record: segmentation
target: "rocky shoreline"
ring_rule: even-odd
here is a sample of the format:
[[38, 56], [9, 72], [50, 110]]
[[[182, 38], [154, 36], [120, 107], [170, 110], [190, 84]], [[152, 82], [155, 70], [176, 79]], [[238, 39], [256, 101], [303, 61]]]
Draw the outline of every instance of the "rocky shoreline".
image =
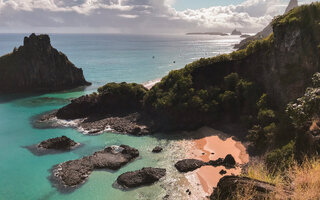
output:
[[141, 136], [150, 134], [153, 132], [150, 126], [151, 122], [143, 118], [138, 112], [127, 114], [107, 115], [103, 116], [99, 115], [93, 115], [89, 117], [72, 120], [68, 120], [58, 119], [56, 116], [56, 111], [43, 115], [34, 120], [34, 126], [38, 128], [43, 127], [55, 127], [69, 127], [77, 129], [80, 132], [90, 135], [94, 135], [101, 134], [107, 131], [112, 132], [123, 134], [128, 134], [136, 136]]
[[103, 150], [94, 153], [93, 155], [84, 157], [80, 159], [68, 161], [63, 163], [59, 164], [52, 169], [52, 174], [51, 178], [54, 185], [56, 187], [59, 189], [69, 189], [77, 187], [82, 184], [85, 183], [90, 174], [95, 170], [100, 169], [104, 169], [117, 170], [125, 165], [139, 156], [139, 151], [136, 149], [126, 145], [117, 146], [107, 147]]

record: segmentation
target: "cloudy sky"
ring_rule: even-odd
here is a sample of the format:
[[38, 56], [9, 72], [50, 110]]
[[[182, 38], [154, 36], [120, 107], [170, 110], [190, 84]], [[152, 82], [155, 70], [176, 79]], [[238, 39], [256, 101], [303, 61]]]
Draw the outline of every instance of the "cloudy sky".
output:
[[[213, 31], [228, 32], [237, 27], [244, 32], [256, 32], [260, 30], [270, 22], [274, 16], [283, 13], [290, 0], [0, 0], [0, 32], [18, 32], [77, 33], [115, 33], [138, 34], [175, 34], [198, 31]], [[310, 3], [312, 0], [300, 0], [299, 3]]]

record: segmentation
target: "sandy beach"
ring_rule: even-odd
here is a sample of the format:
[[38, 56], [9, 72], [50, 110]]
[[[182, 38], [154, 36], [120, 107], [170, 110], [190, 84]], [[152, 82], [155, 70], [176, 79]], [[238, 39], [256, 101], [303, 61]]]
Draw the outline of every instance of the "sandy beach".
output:
[[160, 82], [162, 78], [157, 78], [159, 79], [152, 80], [145, 83], [143, 83], [143, 86], [148, 89], [150, 90], [154, 85]]
[[[211, 128], [205, 127], [194, 132], [195, 135], [199, 135], [200, 139], [195, 139], [191, 141], [188, 145], [192, 145], [191, 146], [186, 153], [186, 157], [189, 158], [198, 159], [206, 162], [220, 158], [224, 158], [226, 155], [231, 154], [235, 159], [237, 163], [237, 167], [234, 169], [227, 169], [221, 166], [219, 167], [205, 166], [189, 174], [187, 174], [190, 184], [198, 189], [202, 189], [204, 194], [207, 194], [203, 197], [208, 196], [212, 193], [213, 189], [217, 184], [221, 178], [226, 175], [239, 175], [241, 172], [241, 165], [245, 164], [249, 162], [249, 156], [244, 145], [240, 142], [235, 140], [231, 137], [224, 133]], [[218, 173], [222, 170], [226, 170], [228, 172], [224, 175]], [[191, 179], [188, 177], [192, 177]], [[200, 184], [201, 188], [199, 188]]]

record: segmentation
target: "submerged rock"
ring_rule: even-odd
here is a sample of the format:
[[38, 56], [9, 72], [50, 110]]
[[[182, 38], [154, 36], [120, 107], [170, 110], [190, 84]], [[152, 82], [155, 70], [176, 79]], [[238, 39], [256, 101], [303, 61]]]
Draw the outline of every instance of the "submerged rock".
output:
[[164, 149], [162, 147], [158, 146], [157, 146], [151, 151], [154, 153], [159, 153]]
[[187, 159], [179, 161], [175, 164], [176, 169], [180, 172], [188, 172], [193, 171], [205, 165], [206, 165], [206, 163], [200, 160], [192, 159]]
[[143, 168], [140, 170], [135, 171], [131, 172], [127, 172], [121, 175], [117, 178], [117, 183], [122, 186], [126, 188], [132, 188], [142, 186], [149, 185], [154, 183], [166, 175], [166, 169], [147, 167], [149, 168]]
[[38, 143], [38, 148], [50, 149], [59, 150], [69, 150], [73, 148], [79, 144], [69, 138], [65, 136], [61, 136], [63, 137], [59, 137], [50, 139], [44, 141], [39, 144]]
[[210, 200], [230, 199], [234, 199], [237, 193], [246, 190], [254, 191], [251, 193], [255, 196], [251, 199], [262, 200], [266, 199], [266, 195], [275, 191], [276, 187], [272, 184], [245, 177], [231, 176], [226, 176], [222, 178], [221, 178], [217, 186], [214, 191], [210, 197]]
[[108, 147], [101, 151], [95, 152], [93, 155], [84, 157], [80, 159], [68, 161], [60, 164], [54, 168], [52, 172], [53, 176], [59, 184], [59, 185], [63, 185], [68, 187], [72, 187], [77, 186], [85, 181], [92, 171], [96, 169], [107, 169], [116, 170], [120, 168], [132, 160], [139, 156], [139, 152], [137, 149], [124, 145], [116, 146]]
[[24, 45], [15, 50], [11, 53], [0, 57], [0, 92], [4, 93], [21, 92], [44, 92], [61, 90], [74, 88], [76, 87], [90, 85], [90, 83], [85, 80], [82, 69], [75, 67], [75, 65], [68, 60], [67, 56], [57, 50], [51, 46], [49, 35], [39, 35], [31, 34], [30, 36], [24, 38]]

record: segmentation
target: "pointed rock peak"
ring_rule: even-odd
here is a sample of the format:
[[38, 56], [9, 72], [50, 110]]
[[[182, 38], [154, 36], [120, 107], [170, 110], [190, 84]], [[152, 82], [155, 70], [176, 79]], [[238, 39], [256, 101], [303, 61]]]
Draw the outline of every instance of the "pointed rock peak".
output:
[[298, 0], [290, 0], [288, 7], [286, 9], [285, 13], [287, 13], [293, 9], [293, 8], [298, 7]]

